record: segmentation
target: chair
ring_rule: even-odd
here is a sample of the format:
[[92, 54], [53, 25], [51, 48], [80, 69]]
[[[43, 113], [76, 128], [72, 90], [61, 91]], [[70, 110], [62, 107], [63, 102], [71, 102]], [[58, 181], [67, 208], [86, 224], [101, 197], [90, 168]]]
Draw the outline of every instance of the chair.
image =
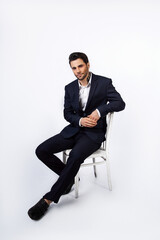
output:
[[[101, 147], [87, 158], [88, 159], [92, 159], [92, 162], [90, 163], [85, 163], [85, 162], [81, 164], [81, 167], [84, 167], [93, 166], [94, 174], [95, 178], [96, 176], [97, 178], [96, 165], [105, 164], [106, 164], [107, 168], [108, 186], [110, 191], [112, 190], [111, 177], [110, 173], [109, 156], [109, 142], [111, 129], [113, 118], [114, 112], [107, 114], [107, 125], [106, 136], [106, 140], [102, 143]], [[75, 177], [75, 198], [78, 198], [79, 177], [79, 173], [77, 173], [77, 175]], [[68, 149], [68, 150], [63, 151], [63, 162], [66, 163], [68, 157], [71, 150], [72, 149]], [[97, 161], [95, 160], [97, 157], [102, 159], [100, 162], [99, 160]]]

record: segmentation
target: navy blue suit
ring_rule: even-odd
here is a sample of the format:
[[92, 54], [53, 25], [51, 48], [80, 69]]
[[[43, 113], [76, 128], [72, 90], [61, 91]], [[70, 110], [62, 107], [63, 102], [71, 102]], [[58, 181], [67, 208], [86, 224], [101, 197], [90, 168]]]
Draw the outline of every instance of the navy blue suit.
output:
[[[106, 126], [106, 117], [107, 113], [112, 112], [117, 112], [122, 110], [125, 108], [125, 104], [120, 95], [115, 89], [112, 84], [112, 80], [108, 78], [92, 74], [91, 86], [87, 103], [85, 110], [86, 111], [82, 111], [79, 104], [79, 90], [78, 79], [65, 86], [64, 116], [64, 117], [70, 124], [63, 129], [60, 133], [52, 137], [41, 144], [37, 147], [36, 152], [38, 158], [47, 166], [53, 171], [59, 175], [59, 177], [55, 184], [52, 187], [50, 191], [43, 196], [46, 199], [53, 201], [57, 203], [62, 194], [63, 194], [68, 186], [73, 180], [78, 171], [80, 166], [86, 158], [99, 148], [102, 142], [105, 138]], [[92, 113], [96, 109], [98, 109], [101, 115], [96, 126], [92, 128], [82, 127], [79, 126], [79, 121], [81, 117], [84, 117]], [[72, 149], [72, 150], [68, 159], [66, 165], [54, 154], [62, 151], [68, 149]]]

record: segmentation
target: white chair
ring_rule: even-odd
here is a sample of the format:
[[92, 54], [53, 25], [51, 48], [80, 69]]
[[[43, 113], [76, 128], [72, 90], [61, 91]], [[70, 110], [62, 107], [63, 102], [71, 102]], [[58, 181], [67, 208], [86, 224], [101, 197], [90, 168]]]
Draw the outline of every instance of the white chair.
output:
[[[110, 173], [109, 156], [109, 143], [110, 135], [114, 112], [107, 114], [107, 125], [106, 136], [106, 140], [104, 141], [99, 149], [88, 157], [87, 160], [88, 158], [92, 159], [92, 162], [90, 163], [85, 163], [85, 162], [81, 164], [81, 167], [93, 166], [94, 174], [97, 178], [96, 165], [102, 164], [106, 164], [107, 168], [108, 186], [110, 191], [112, 190], [111, 177]], [[75, 198], [78, 198], [79, 177], [79, 173], [77, 173], [77, 175], [75, 177]], [[70, 148], [69, 150], [67, 150], [63, 151], [63, 162], [66, 163], [68, 157], [71, 150]], [[101, 158], [102, 160], [95, 161], [96, 158]]]

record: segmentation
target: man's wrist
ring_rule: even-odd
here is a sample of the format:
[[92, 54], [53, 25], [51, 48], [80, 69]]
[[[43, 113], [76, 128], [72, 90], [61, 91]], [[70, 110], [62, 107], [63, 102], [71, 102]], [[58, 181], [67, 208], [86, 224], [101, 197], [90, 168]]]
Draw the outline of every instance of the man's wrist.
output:
[[82, 118], [80, 118], [79, 122], [79, 126], [82, 127], [84, 126], [81, 124], [81, 122]]
[[96, 110], [98, 114], [100, 118], [101, 116], [100, 111], [97, 109]]

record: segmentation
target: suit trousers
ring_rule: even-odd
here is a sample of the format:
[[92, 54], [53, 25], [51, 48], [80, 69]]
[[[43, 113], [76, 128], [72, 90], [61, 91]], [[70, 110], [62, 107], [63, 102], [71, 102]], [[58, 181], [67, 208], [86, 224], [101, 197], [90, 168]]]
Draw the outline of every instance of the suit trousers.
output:
[[[85, 130], [83, 127], [77, 134], [69, 138], [65, 138], [60, 134], [55, 135], [39, 145], [36, 150], [36, 154], [39, 159], [48, 167], [57, 174], [59, 175], [58, 180], [54, 184], [49, 192], [44, 195], [43, 198], [50, 200], [57, 203], [67, 188], [70, 183], [74, 181], [74, 177], [75, 177], [79, 169], [81, 164], [83, 163], [85, 159], [95, 151], [99, 149], [101, 144], [93, 141], [85, 134]], [[66, 163], [65, 165], [57, 156], [53, 155], [67, 149], [72, 149]]]

